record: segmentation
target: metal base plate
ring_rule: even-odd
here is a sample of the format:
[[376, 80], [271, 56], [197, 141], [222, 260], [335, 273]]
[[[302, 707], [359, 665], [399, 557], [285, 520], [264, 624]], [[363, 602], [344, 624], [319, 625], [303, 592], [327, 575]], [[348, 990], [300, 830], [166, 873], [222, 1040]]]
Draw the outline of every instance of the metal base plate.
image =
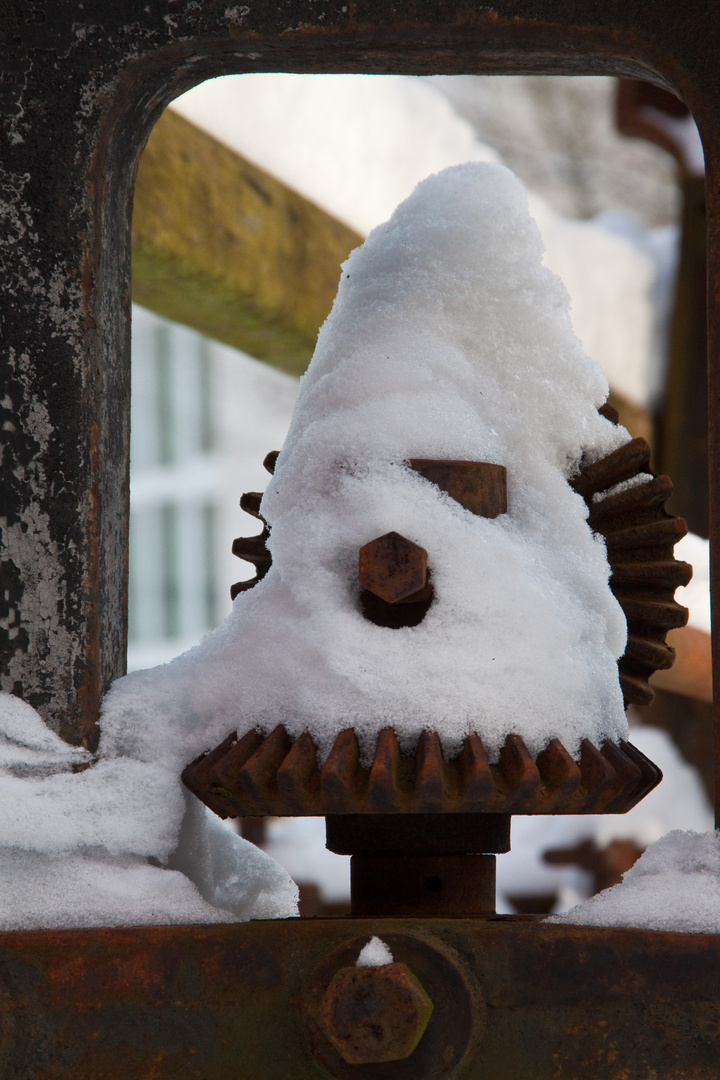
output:
[[407, 964], [412, 968], [414, 951], [433, 950], [458, 961], [457, 977], [464, 982], [478, 1018], [488, 1017], [469, 1039], [463, 1058], [447, 1073], [437, 1065], [417, 1067], [413, 1078], [452, 1076], [454, 1080], [600, 1080], [657, 1077], [667, 1080], [716, 1080], [720, 1050], [720, 936], [628, 930], [549, 926], [527, 918], [498, 917], [485, 920], [334, 919], [290, 920], [209, 927], [195, 926], [8, 933], [0, 935], [0, 970], [5, 992], [0, 998], [0, 1077], [15, 1080], [199, 1080], [327, 1080], [303, 1016], [319, 979], [330, 978], [334, 953], [342, 962], [372, 935], [387, 936], [401, 960], [407, 937]]

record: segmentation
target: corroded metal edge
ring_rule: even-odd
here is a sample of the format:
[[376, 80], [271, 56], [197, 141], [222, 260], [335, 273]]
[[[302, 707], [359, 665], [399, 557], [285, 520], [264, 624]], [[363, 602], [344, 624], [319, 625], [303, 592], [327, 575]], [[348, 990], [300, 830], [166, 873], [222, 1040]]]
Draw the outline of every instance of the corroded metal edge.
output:
[[564, 813], [625, 813], [662, 780], [662, 772], [629, 742], [605, 742], [600, 749], [585, 739], [577, 762], [556, 738], [534, 759], [520, 735], [508, 735], [497, 764], [489, 763], [480, 735], [467, 735], [459, 755], [446, 761], [438, 734], [424, 730], [412, 755], [402, 754], [394, 729], [386, 728], [380, 733], [371, 766], [362, 765], [357, 734], [350, 728], [339, 733], [325, 763], [319, 766], [315, 742], [307, 732], [294, 741], [281, 724], [266, 737], [253, 730], [238, 739], [234, 733], [215, 749], [198, 757], [181, 773], [184, 784], [213, 811], [222, 817], [249, 816], [310, 816], [334, 814], [473, 813], [553, 814]]

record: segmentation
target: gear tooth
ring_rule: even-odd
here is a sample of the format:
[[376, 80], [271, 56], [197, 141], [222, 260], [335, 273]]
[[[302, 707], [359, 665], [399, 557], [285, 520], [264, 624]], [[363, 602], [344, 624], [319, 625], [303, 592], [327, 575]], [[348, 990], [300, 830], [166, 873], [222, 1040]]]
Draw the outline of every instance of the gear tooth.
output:
[[598, 410], [599, 414], [609, 421], [614, 425], [618, 425], [619, 421], [619, 413], [607, 400]]
[[586, 796], [584, 803], [585, 812], [592, 810], [598, 813], [602, 811], [616, 782], [616, 773], [611, 762], [586, 738], [581, 745], [580, 767], [581, 773], [581, 784]]
[[447, 801], [447, 796], [443, 755], [440, 739], [437, 733], [425, 731], [420, 736], [415, 756], [415, 793], [418, 811], [431, 812], [443, 810]]
[[620, 560], [623, 552], [632, 551], [641, 554], [649, 549], [659, 548], [671, 554], [675, 543], [687, 534], [687, 526], [682, 518], [663, 516], [624, 528], [609, 530], [603, 533], [611, 560]]
[[498, 768], [503, 780], [507, 786], [509, 803], [508, 809], [512, 812], [523, 812], [534, 803], [536, 794], [540, 785], [540, 773], [522, 738], [515, 734], [509, 734], [501, 751]]
[[668, 476], [659, 476], [596, 501], [592, 501], [588, 523], [594, 530], [604, 534], [606, 529], [613, 529], [613, 519], [631, 516], [642, 512], [661, 509], [674, 490], [672, 483]]
[[623, 608], [629, 627], [636, 633], [644, 631], [648, 633], [652, 631], [664, 633], [671, 629], [677, 629], [687, 624], [688, 610], [673, 600], [654, 599], [646, 595], [616, 587], [613, 592]]
[[213, 762], [207, 781], [213, 790], [220, 789], [232, 798], [237, 807], [236, 812], [238, 816], [248, 815], [252, 816], [252, 807], [249, 812], [243, 801], [244, 797], [238, 779], [240, 770], [248, 759], [262, 744], [263, 738], [258, 731], [252, 730], [244, 735], [240, 740], [235, 740], [232, 745], [227, 746], [224, 753], [218, 755]]
[[650, 704], [654, 698], [654, 692], [648, 683], [647, 678], [630, 675], [621, 671], [620, 678], [620, 684], [623, 695], [625, 707], [631, 705], [642, 706], [646, 706]]
[[405, 808], [406, 799], [403, 798], [400, 770], [400, 751], [397, 737], [393, 728], [389, 727], [382, 730], [378, 737], [376, 749], [368, 780], [368, 793], [370, 808], [377, 813], [396, 812]]
[[542, 783], [548, 793], [546, 812], [551, 809], [555, 812], [567, 806], [579, 787], [581, 780], [580, 766], [573, 759], [560, 741], [554, 737], [537, 757], [536, 764], [539, 770]]
[[267, 454], [263, 461], [263, 466], [269, 474], [274, 475], [275, 470], [280, 451], [275, 449]]
[[260, 579], [257, 575], [254, 578], [238, 582], [231, 586], [230, 592], [231, 600], [234, 601], [237, 595], [254, 587]]
[[641, 769], [641, 779], [637, 787], [632, 793], [632, 799], [637, 803], [659, 784], [664, 777], [659, 767], [630, 742], [621, 741], [619, 745], [623, 752]]
[[608, 813], [620, 812], [624, 809], [627, 802], [634, 792], [638, 790], [643, 780], [643, 773], [638, 763], [628, 756], [619, 745], [607, 739], [603, 744], [601, 752], [606, 759], [610, 762], [616, 773], [617, 779], [612, 792], [612, 797], [603, 810]]
[[649, 470], [651, 451], [649, 444], [640, 437], [629, 441], [606, 457], [583, 468], [570, 485], [588, 501], [594, 494], [599, 493], [627, 480], [638, 474]]
[[668, 670], [672, 665], [675, 658], [675, 651], [670, 647], [663, 643], [650, 640], [641, 636], [630, 634], [622, 661], [630, 661], [645, 665], [649, 668], [655, 670]]
[[356, 733], [353, 729], [346, 729], [337, 736], [330, 753], [321, 771], [320, 781], [325, 813], [348, 813], [357, 812], [359, 808], [364, 808], [364, 801], [362, 797], [359, 746]]
[[254, 813], [281, 815], [282, 803], [277, 782], [277, 772], [288, 753], [291, 745], [288, 734], [282, 725], [278, 725], [269, 736], [265, 738], [237, 772], [237, 780], [248, 802], [253, 808]]
[[323, 812], [320, 791], [320, 773], [317, 760], [317, 751], [313, 740], [309, 733], [305, 731], [294, 744], [278, 769], [277, 776], [278, 788], [292, 814], [299, 815], [321, 816]]
[[241, 495], [239, 503], [242, 510], [265, 523], [260, 511], [260, 506], [262, 498], [262, 493], [256, 492], [246, 492]]
[[613, 567], [611, 586], [625, 586], [652, 587], [665, 590], [671, 599], [677, 587], [687, 585], [692, 577], [692, 567], [687, 563], [672, 559], [657, 561], [630, 561], [616, 562]]
[[239, 813], [232, 799], [223, 794], [213, 791], [215, 766], [237, 743], [237, 733], [233, 732], [213, 750], [200, 755], [184, 769], [181, 778], [186, 787], [221, 818], [236, 817]]
[[460, 754], [457, 760], [461, 786], [461, 792], [466, 809], [478, 812], [490, 809], [494, 801], [495, 791], [494, 779], [480, 735], [473, 734], [466, 737]]

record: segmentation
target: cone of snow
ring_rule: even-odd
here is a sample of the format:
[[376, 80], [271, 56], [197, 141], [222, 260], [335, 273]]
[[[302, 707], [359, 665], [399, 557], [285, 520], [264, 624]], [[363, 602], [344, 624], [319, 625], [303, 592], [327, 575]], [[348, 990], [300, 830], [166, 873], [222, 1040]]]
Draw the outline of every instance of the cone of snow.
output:
[[[320, 332], [315, 356], [304, 378], [289, 434], [261, 506], [271, 526], [272, 567], [260, 584], [238, 597], [227, 623], [195, 650], [150, 677], [131, 676], [111, 694], [105, 733], [139, 747], [148, 739], [142, 725], [149, 709], [168, 717], [168, 740], [205, 750], [233, 730], [271, 730], [281, 722], [294, 737], [309, 729], [324, 754], [342, 729], [354, 726], [368, 755], [380, 730], [392, 724], [405, 748], [412, 748], [422, 728], [438, 731], [450, 755], [468, 732], [480, 732], [490, 755], [497, 755], [508, 733], [516, 731], [536, 754], [556, 735], [573, 754], [585, 736], [596, 742], [627, 735], [616, 661], [625, 647], [626, 621], [608, 586], [609, 569], [604, 544], [588, 528], [586, 504], [567, 484], [583, 460], [596, 460], [629, 439], [627, 432], [598, 415], [609, 389], [599, 366], [585, 355], [571, 328], [566, 289], [542, 263], [542, 243], [521, 184], [502, 166], [471, 162], [430, 177], [347, 259], [331, 314]], [[379, 627], [362, 617], [356, 566], [361, 545], [394, 529], [427, 550], [436, 595], [420, 625], [397, 630]], [[508, 511], [493, 520], [475, 516], [407, 466], [411, 457], [476, 460], [507, 467]]]

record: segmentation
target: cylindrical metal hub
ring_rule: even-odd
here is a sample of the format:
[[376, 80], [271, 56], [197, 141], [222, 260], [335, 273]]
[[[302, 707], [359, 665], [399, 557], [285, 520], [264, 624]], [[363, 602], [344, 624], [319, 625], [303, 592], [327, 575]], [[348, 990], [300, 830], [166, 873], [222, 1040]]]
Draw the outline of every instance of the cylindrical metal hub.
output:
[[351, 860], [351, 915], [363, 917], [416, 917], [420, 918], [492, 915], [495, 911], [495, 855], [402, 856], [392, 855], [354, 855]]
[[358, 916], [395, 917], [481, 916], [495, 913], [496, 854], [510, 849], [510, 815], [506, 814], [368, 814], [334, 815], [326, 817], [327, 847], [334, 852], [351, 855], [351, 913]]

